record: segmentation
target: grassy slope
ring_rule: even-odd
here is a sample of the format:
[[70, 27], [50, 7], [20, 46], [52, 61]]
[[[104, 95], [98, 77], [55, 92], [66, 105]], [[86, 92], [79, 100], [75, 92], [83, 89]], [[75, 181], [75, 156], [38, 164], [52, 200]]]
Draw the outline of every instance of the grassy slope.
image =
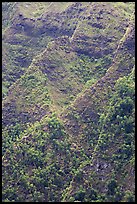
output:
[[[24, 200], [24, 195], [26, 201], [47, 201], [47, 192], [49, 196], [48, 199], [52, 201], [69, 201], [75, 198], [76, 195], [79, 190], [81, 185], [85, 192], [86, 189], [86, 195], [89, 196], [90, 192], [87, 190], [92, 188], [98, 192], [98, 199], [102, 196], [104, 201], [114, 200], [113, 196], [108, 196], [104, 190], [107, 189], [107, 183], [115, 174], [118, 187], [124, 187], [121, 193], [128, 189], [132, 192], [134, 191], [133, 181], [132, 177], [127, 183], [123, 181], [123, 175], [125, 179], [129, 179], [129, 175], [133, 172], [133, 164], [128, 160], [123, 161], [122, 165], [118, 163], [114, 163], [112, 159], [112, 155], [119, 156], [118, 150], [120, 149], [124, 142], [125, 132], [120, 131], [120, 135], [118, 138], [114, 130], [119, 128], [119, 126], [115, 127], [113, 131], [107, 128], [107, 134], [109, 135], [109, 139], [102, 134], [103, 144], [107, 145], [106, 151], [102, 151], [101, 144], [99, 147], [95, 144], [89, 147], [87, 152], [88, 145], [84, 146], [85, 141], [88, 141], [91, 145], [90, 138], [81, 137], [83, 144], [80, 143], [80, 138], [71, 138], [71, 135], [66, 134], [67, 130], [64, 126], [64, 122], [58, 119], [55, 116], [43, 118], [40, 122], [36, 122], [28, 127], [20, 136], [15, 143], [11, 143], [10, 147], [3, 156], [3, 175], [14, 175], [11, 177], [4, 178], [3, 193], [3, 199], [8, 195], [10, 200], [16, 195], [18, 201]], [[10, 181], [10, 186], [15, 185], [14, 176], [17, 180], [13, 193], [9, 191], [8, 184]], [[120, 165], [121, 172], [116, 169], [118, 164]], [[97, 170], [97, 165], [101, 165], [101, 169]], [[45, 185], [50, 190], [44, 191]], [[26, 191], [22, 189], [22, 185], [25, 186]], [[128, 86], [133, 85], [131, 80]], [[41, 195], [38, 199], [38, 191]], [[132, 185], [128, 185], [130, 181]], [[8, 154], [12, 151], [13, 154]], [[113, 94], [116, 94], [115, 90]], [[122, 199], [125, 199], [122, 195]], [[87, 198], [88, 200], [93, 198]], [[112, 137], [113, 139], [113, 145], [112, 142]], [[94, 149], [94, 154], [92, 153]], [[12, 158], [14, 154], [14, 159]], [[109, 104], [108, 109], [109, 111]]]
[[[118, 4], [110, 3], [111, 4], [101, 3], [104, 5], [97, 5], [93, 2], [92, 4], [84, 3], [79, 3], [67, 2], [61, 3], [57, 2], [53, 3], [47, 2], [43, 3], [37, 2], [31, 3], [27, 3], [22, 2], [21, 4], [15, 3], [3, 3], [3, 48], [5, 51], [6, 55], [3, 56], [3, 83], [7, 88], [20, 77], [25, 71], [30, 64], [33, 58], [40, 52], [46, 48], [47, 44], [50, 40], [54, 38], [62, 35], [66, 35], [73, 38], [74, 49], [81, 52], [82, 49], [86, 54], [87, 52], [94, 57], [101, 57], [103, 53], [107, 54], [110, 58], [112, 53], [117, 46], [118, 41], [122, 36], [126, 28], [127, 24], [127, 20], [130, 16], [131, 12], [133, 8], [133, 4], [127, 4], [121, 3], [121, 5], [115, 6]], [[100, 24], [104, 26], [101, 29], [99, 26]], [[111, 50], [111, 54], [106, 50]], [[98, 56], [98, 53], [102, 53], [102, 54]], [[8, 12], [9, 16], [6, 16]], [[83, 36], [85, 41], [83, 42]], [[37, 16], [34, 15], [37, 13]], [[74, 39], [77, 37], [77, 40]], [[110, 9], [112, 12], [110, 13]], [[100, 50], [98, 50], [100, 46]]]
[[[28, 191], [32, 191], [27, 196], [26, 200], [46, 200], [49, 195], [48, 200], [56, 201], [61, 200], [70, 201], [79, 190], [81, 183], [84, 189], [91, 188], [91, 182], [96, 190], [98, 186], [102, 186], [99, 190], [103, 192], [104, 184], [100, 183], [98, 174], [95, 168], [92, 171], [91, 159], [95, 165], [97, 161], [97, 156], [91, 157], [96, 147], [99, 134], [97, 128], [99, 116], [105, 111], [109, 102], [108, 98], [115, 92], [114, 85], [119, 77], [129, 74], [134, 64], [134, 50], [129, 48], [133, 43], [132, 29], [127, 36], [124, 35], [126, 31], [125, 24], [127, 24], [124, 15], [129, 19], [132, 5], [128, 6], [123, 3], [119, 4], [111, 3], [109, 8], [105, 5], [105, 12], [111, 8], [115, 8], [122, 10], [120, 20], [118, 13], [112, 12], [112, 19], [110, 18], [109, 22], [113, 21], [116, 14], [118, 20], [123, 22], [121, 30], [116, 21], [117, 25], [116, 31], [112, 29], [112, 36], [116, 36], [111, 45], [113, 51], [107, 55], [105, 50], [109, 49], [110, 43], [102, 45], [102, 54], [98, 56], [98, 52], [92, 52], [100, 43], [97, 38], [94, 45], [89, 44], [98, 31], [91, 26], [87, 27], [94, 30], [94, 36], [92, 30], [84, 33], [84, 39], [89, 35], [90, 39], [86, 47], [78, 48], [79, 40], [82, 42], [83, 34], [81, 34], [82, 24], [77, 29], [73, 38], [69, 41], [68, 37], [59, 38], [49, 44], [47, 48], [34, 59], [26, 72], [10, 88], [8, 94], [3, 103], [3, 114], [5, 126], [15, 123], [15, 117], [18, 123], [26, 125], [27, 122], [35, 123], [30, 125], [15, 143], [11, 143], [10, 151], [13, 151], [14, 159], [10, 155], [8, 150], [4, 153], [3, 160], [4, 167], [3, 170], [8, 176], [12, 172], [14, 177], [10, 178], [4, 179], [4, 199], [8, 194], [10, 200], [14, 199], [14, 193], [6, 190], [9, 180], [11, 183], [10, 190], [14, 184], [14, 178], [19, 179], [14, 188], [19, 200], [24, 200]], [[49, 190], [43, 191], [45, 184], [41, 184], [41, 189], [39, 189], [40, 180], [34, 182], [35, 176], [39, 178], [39, 173], [44, 176], [44, 171], [46, 171]], [[103, 33], [108, 37], [111, 33], [109, 33], [110, 29], [105, 26], [109, 24], [104, 18], [105, 29]], [[68, 8], [68, 13], [78, 12], [79, 4], [77, 6]], [[112, 58], [115, 50], [123, 36], [126, 37], [115, 54], [115, 58]], [[101, 9], [93, 2], [92, 7], [93, 11], [98, 14]], [[60, 119], [55, 119], [53, 116], [45, 117], [53, 112], [57, 112]], [[80, 52], [85, 49], [92, 54], [92, 58]], [[107, 174], [111, 176], [112, 167], [110, 167], [107, 172], [103, 173], [103, 177]], [[86, 26], [93, 20], [86, 21], [84, 18], [83, 22]], [[22, 185], [26, 185], [26, 192], [22, 189]], [[131, 165], [126, 163], [130, 172]], [[135, 187], [125, 188], [132, 191]], [[18, 170], [19, 174], [14, 170], [15, 165]], [[62, 179], [63, 183], [58, 182], [58, 178]], [[84, 12], [86, 16], [89, 14], [88, 7], [87, 12]], [[85, 7], [88, 5], [83, 3], [81, 7]], [[6, 140], [6, 135], [10, 130], [4, 132]], [[46, 143], [46, 151], [42, 152]], [[25, 166], [21, 173], [20, 167]], [[104, 59], [104, 54], [107, 59], [107, 64]], [[40, 161], [35, 161], [36, 156]], [[38, 193], [42, 194], [38, 199]], [[36, 145], [39, 140], [39, 147]], [[14, 160], [18, 164], [14, 165]], [[82, 177], [79, 175], [81, 170]], [[97, 73], [100, 68], [100, 74]], [[92, 80], [86, 84], [89, 79]], [[68, 177], [66, 171], [69, 171]], [[78, 194], [75, 199], [78, 200]], [[62, 109], [62, 114], [59, 113]], [[39, 167], [43, 168], [40, 171]], [[95, 82], [93, 86], [90, 85]], [[69, 105], [67, 109], [64, 108]], [[22, 157], [24, 162], [22, 164]], [[66, 164], [66, 157], [68, 162]], [[40, 122], [34, 122], [39, 120]], [[126, 166], [122, 168], [126, 169]]]
[[[89, 151], [91, 156], [92, 154], [92, 159], [85, 162], [85, 164], [79, 166], [79, 172], [82, 167], [83, 171], [86, 169], [85, 174], [84, 172], [85, 178], [89, 174], [93, 164], [96, 165], [97, 160], [96, 155], [96, 151], [100, 159], [100, 153], [98, 149], [98, 143], [100, 139], [99, 133], [100, 131], [100, 124], [98, 124], [99, 118], [101, 113], [105, 111], [109, 102], [109, 98], [113, 96], [113, 91], [115, 91], [114, 86], [118, 78], [129, 74], [134, 65], [134, 55], [129, 54], [129, 51], [127, 51], [127, 46], [123, 47], [117, 51], [116, 60], [114, 57], [114, 63], [107, 72], [105, 76], [103, 77], [89, 89], [86, 90], [84, 94], [76, 99], [73, 105], [66, 110], [62, 115], [63, 119], [65, 122], [67, 132], [71, 134], [70, 141], [75, 143], [80, 149], [82, 148], [88, 155]], [[124, 143], [125, 139], [121, 131], [121, 137], [118, 138], [113, 146], [111, 143], [111, 147], [109, 150], [109, 141], [106, 142], [108, 146], [106, 151], [111, 153], [111, 158], [113, 154], [113, 151], [120, 147], [120, 144]], [[115, 167], [110, 165], [110, 159], [108, 160], [108, 167], [106, 173], [104, 169], [103, 177], [105, 177], [105, 173], [109, 175], [102, 181], [106, 182], [111, 174], [111, 173]], [[98, 178], [100, 178], [100, 174], [97, 174], [96, 179], [97, 181], [94, 180], [94, 188], [99, 187], [100, 191], [104, 189]], [[72, 189], [76, 186], [75, 179], [71, 184]], [[92, 176], [96, 170], [90, 172]], [[104, 161], [102, 161], [102, 165], [105, 165]], [[129, 43], [124, 42], [125, 46]], [[132, 40], [132, 37], [130, 32], [130, 36]], [[129, 40], [127, 35], [127, 41]], [[103, 154], [101, 158], [104, 158]], [[89, 179], [85, 179], [86, 182]], [[102, 187], [100, 189], [100, 183]], [[133, 189], [131, 186], [130, 190]], [[107, 134], [110, 134], [111, 130], [110, 132]], [[96, 183], [98, 180], [98, 184]], [[111, 137], [110, 142], [112, 138]], [[122, 63], [121, 61], [122, 58]]]
[[[90, 80], [94, 82], [104, 75], [106, 71], [112, 62], [113, 56], [113, 52], [115, 51], [118, 41], [123, 35], [127, 22], [124, 17], [125, 14], [130, 17], [130, 12], [125, 11], [122, 13], [118, 16], [112, 4], [103, 4], [103, 9], [97, 4], [74, 4], [73, 6], [67, 3], [62, 5], [62, 10], [58, 11], [58, 7], [56, 7], [58, 12], [53, 15], [53, 23], [46, 13], [44, 17], [31, 23], [27, 11], [34, 9], [33, 7], [36, 6], [37, 10], [41, 8], [40, 3], [32, 4], [30, 3], [27, 8], [25, 3], [21, 3], [24, 5], [16, 4], [15, 8], [17, 12], [16, 16], [13, 18], [14, 22], [12, 26], [7, 28], [9, 30], [4, 32], [4, 41], [5, 57], [3, 57], [4, 64], [3, 73], [3, 84], [5, 88], [18, 79], [24, 73], [27, 68], [33, 71], [29, 71], [33, 73], [36, 67], [44, 72], [43, 78], [45, 76], [45, 72], [50, 76], [47, 83], [50, 90], [49, 94], [53, 102], [55, 109], [61, 110], [60, 107], [63, 108], [64, 104], [68, 104], [73, 99], [75, 99], [76, 95], [80, 92], [87, 81]], [[46, 48], [46, 43], [40, 41], [43, 37], [47, 43], [49, 39], [49, 33], [52, 34], [52, 30], [55, 22], [57, 23], [56, 28], [58, 34], [63, 35], [61, 32], [60, 27], [68, 31], [67, 35], [70, 35], [69, 28], [74, 27], [73, 34], [76, 33], [70, 40], [70, 45], [69, 41], [57, 40], [49, 45], [48, 58], [43, 59], [45, 56], [41, 54], [36, 57], [37, 53], [44, 48], [43, 44]], [[17, 92], [16, 90], [17, 82], [12, 86], [7, 97], [4, 102], [5, 106], [10, 101], [9, 96], [15, 102], [14, 107], [19, 106], [21, 107], [20, 102], [14, 98]], [[88, 52], [93, 57], [84, 56], [77, 47], [79, 44], [80, 46], [79, 39], [84, 47], [85, 44]], [[101, 38], [103, 43], [107, 42], [109, 38], [111, 38], [111, 42], [102, 45], [100, 53], [103, 53], [99, 57], [95, 51], [96, 47], [100, 47], [100, 42], [97, 40]], [[33, 66], [33, 61], [31, 67], [35, 67], [31, 69], [28, 66], [32, 60], [33, 56], [36, 62], [39, 57], [39, 64]], [[104, 24], [102, 29], [96, 28], [94, 25], [97, 20], [99, 24]], [[89, 28], [88, 32], [84, 32], [84, 36], [81, 31], [85, 22], [85, 28]], [[43, 27], [46, 21], [42, 22], [46, 17], [49, 31]], [[22, 8], [22, 13], [23, 17], [19, 17], [21, 6], [26, 7], [25, 12]], [[56, 18], [59, 13], [60, 12], [61, 23], [56, 22]], [[26, 92], [31, 100], [31, 90], [25, 90], [24, 97]], [[92, 46], [91, 43], [86, 45], [86, 39], [88, 35], [88, 41], [95, 43]], [[111, 28], [111, 33], [108, 33], [110, 30], [107, 26], [111, 24], [115, 28]], [[24, 25], [24, 31], [19, 27], [19, 23]], [[42, 37], [38, 30], [45, 30]], [[106, 53], [105, 49], [110, 50], [110, 43], [111, 45], [111, 53]], [[113, 18], [117, 19], [117, 23], [112, 24]], [[17, 108], [17, 114], [20, 115], [20, 112], [21, 108]], [[80, 22], [79, 28], [73, 23]], [[108, 14], [108, 10], [112, 10], [112, 15]], [[107, 14], [111, 16], [107, 20], [105, 16]], [[21, 102], [28, 104], [25, 98]], [[7, 117], [6, 111], [4, 108], [4, 117]], [[9, 36], [10, 31], [16, 34]], [[42, 7], [49, 6], [45, 2]], [[14, 108], [10, 108], [11, 111], [16, 112]], [[66, 61], [62, 60], [63, 54]], [[41, 51], [41, 53], [45, 53], [47, 51]], [[27, 111], [22, 109], [22, 113]], [[119, 27], [118, 21], [121, 22]], [[49, 9], [53, 9], [51, 5]], [[64, 27], [68, 24], [68, 28]], [[21, 41], [20, 44], [15, 43]], [[23, 81], [22, 77], [19, 81]], [[10, 117], [8, 121], [12, 121]], [[103, 38], [105, 34], [107, 37]], [[57, 46], [61, 47], [59, 50]], [[45, 71], [49, 69], [52, 71]], [[58, 97], [59, 101], [55, 99]], [[67, 7], [64, 12], [65, 6]], [[85, 49], [83, 46], [82, 51]], [[23, 122], [24, 118], [20, 121]], [[48, 11], [52, 13], [52, 10]], [[79, 36], [77, 40], [76, 36]], [[95, 35], [97, 39], [94, 39]], [[66, 42], [69, 45], [65, 45]], [[9, 51], [11, 55], [8, 55]], [[50, 64], [52, 60], [52, 66]], [[31, 118], [29, 114], [27, 116]], [[99, 15], [101, 11], [101, 16]], [[56, 91], [57, 96], [55, 96]], [[45, 61], [47, 60], [45, 65]]]

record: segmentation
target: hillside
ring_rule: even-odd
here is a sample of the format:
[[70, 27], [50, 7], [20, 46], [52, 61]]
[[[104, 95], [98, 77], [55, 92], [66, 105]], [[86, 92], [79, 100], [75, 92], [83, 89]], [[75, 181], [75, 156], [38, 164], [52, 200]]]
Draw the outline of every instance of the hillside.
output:
[[2, 35], [3, 65], [2, 69], [3, 95], [2, 119], [3, 143], [2, 174], [3, 202], [31, 202], [61, 202], [65, 201], [70, 202], [78, 201], [93, 202], [134, 202], [135, 189], [134, 160], [134, 145], [135, 87], [134, 77], [135, 71], [135, 43], [134, 34], [135, 30], [134, 13], [134, 2], [3, 2], [2, 7], [3, 22]]

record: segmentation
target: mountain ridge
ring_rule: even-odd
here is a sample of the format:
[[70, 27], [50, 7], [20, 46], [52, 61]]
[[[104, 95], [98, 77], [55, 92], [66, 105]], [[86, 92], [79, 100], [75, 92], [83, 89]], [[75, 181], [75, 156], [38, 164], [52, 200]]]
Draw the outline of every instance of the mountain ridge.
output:
[[[133, 202], [135, 189], [134, 182], [134, 116], [135, 112], [134, 101], [134, 73], [135, 69], [134, 62], [135, 58], [134, 51], [135, 44], [134, 37], [134, 5], [130, 3], [118, 2], [101, 3], [95, 2], [32, 2], [13, 3], [3, 2], [3, 13], [3, 45], [4, 53], [3, 62], [4, 66], [3, 73], [4, 96], [3, 101], [3, 180], [3, 201], [54, 202], [84, 202]], [[13, 24], [6, 24], [10, 19]], [[14, 15], [13, 8], [18, 12]], [[9, 9], [9, 14], [4, 13]], [[24, 57], [27, 63], [23, 62]]]

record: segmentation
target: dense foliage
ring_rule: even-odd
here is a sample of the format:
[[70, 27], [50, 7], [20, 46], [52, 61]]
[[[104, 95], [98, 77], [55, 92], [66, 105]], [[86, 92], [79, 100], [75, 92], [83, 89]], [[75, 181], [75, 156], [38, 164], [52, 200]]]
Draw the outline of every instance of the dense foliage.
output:
[[3, 22], [3, 81], [2, 146], [2, 202], [135, 202], [135, 176], [134, 172], [135, 152], [135, 103], [135, 83], [134, 50], [134, 2], [32, 2], [3, 2], [2, 8]]

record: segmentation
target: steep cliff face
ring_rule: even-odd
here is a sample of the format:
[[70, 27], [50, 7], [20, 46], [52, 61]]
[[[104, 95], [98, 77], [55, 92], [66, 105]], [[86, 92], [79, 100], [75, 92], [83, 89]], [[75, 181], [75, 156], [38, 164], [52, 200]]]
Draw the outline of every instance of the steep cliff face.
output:
[[[58, 37], [66, 35], [70, 37], [71, 45], [76, 53], [89, 55], [94, 58], [100, 58], [107, 55], [109, 59], [116, 48], [119, 41], [122, 37], [128, 25], [128, 20], [132, 11], [133, 5], [131, 4], [125, 6], [122, 2], [120, 6], [114, 3], [109, 4], [105, 3], [97, 4], [93, 2], [92, 3], [84, 2], [86, 3], [68, 2], [60, 3], [46, 2], [43, 4], [37, 2], [28, 4], [22, 2], [21, 5], [20, 3], [3, 3], [3, 46], [7, 54], [3, 56], [4, 65], [3, 68], [3, 83], [7, 88], [21, 76], [30, 64], [33, 58], [46, 47], [49, 41]], [[100, 24], [103, 27], [99, 27]]]
[[[76, 115], [82, 116], [86, 123], [86, 117], [89, 118], [94, 121], [98, 121], [99, 116], [104, 110], [109, 98], [113, 93], [113, 88], [116, 82], [119, 78], [127, 75], [130, 73], [134, 66], [135, 60], [135, 50], [134, 33], [134, 29], [130, 23], [129, 26], [125, 32], [124, 36], [124, 40], [121, 44], [121, 40], [119, 43], [118, 48], [115, 53], [115, 56], [112, 63], [110, 67], [107, 71], [105, 75], [101, 78], [92, 86], [89, 89], [85, 90], [84, 94], [76, 99], [73, 106], [74, 110], [76, 110]], [[126, 32], [129, 31], [127, 35], [125, 37]], [[80, 128], [78, 128], [79, 132]], [[132, 45], [132, 49], [131, 48]], [[132, 54], [131, 51], [132, 50]]]
[[[126, 132], [131, 134], [130, 135], [125, 133], [125, 129], [122, 129], [120, 122], [116, 119], [115, 122], [108, 120], [108, 127], [106, 120], [104, 124], [103, 131], [99, 128], [102, 126], [102, 122], [100, 120], [105, 114], [106, 109], [111, 108], [110, 100], [113, 96], [117, 97], [116, 92], [117, 92], [116, 87], [118, 79], [122, 79], [122, 77], [129, 75], [134, 66], [134, 44], [132, 40], [134, 39], [133, 32], [132, 28], [125, 37], [123, 41], [117, 50], [115, 57], [111, 66], [108, 70], [107, 73], [92, 86], [84, 92], [82, 96], [76, 98], [72, 106], [68, 107], [62, 114], [62, 118], [65, 123], [66, 131], [72, 136], [70, 140], [77, 145], [79, 149], [84, 149], [85, 153], [90, 157], [90, 160], [79, 166], [79, 170], [84, 178], [82, 183], [86, 182], [85, 185], [89, 185], [92, 180], [92, 187], [98, 190], [103, 194], [107, 192], [106, 184], [113, 174], [115, 181], [122, 182], [123, 174], [127, 178], [126, 168], [128, 165], [134, 179], [132, 181], [135, 179], [134, 175], [134, 168], [130, 162], [132, 161], [134, 152], [134, 142], [131, 145], [131, 141], [134, 141], [134, 133], [133, 129]], [[117, 154], [124, 152], [123, 147], [125, 145], [129, 144], [130, 151], [132, 151], [124, 157], [129, 159], [125, 160]], [[133, 185], [128, 183], [123, 185], [122, 183], [119, 187], [120, 189], [127, 190], [135, 191]], [[75, 176], [71, 184], [70, 189], [76, 190], [79, 184], [76, 185]], [[118, 157], [122, 160], [121, 166], [122, 170], [118, 170], [120, 164], [114, 160]], [[132, 124], [132, 128], [134, 118], [134, 107], [130, 113], [132, 116]], [[109, 124], [111, 127], [111, 123], [114, 127], [107, 132]], [[131, 48], [128, 43], [130, 42], [133, 46], [132, 55], [131, 53]], [[134, 90], [130, 96], [133, 101], [134, 99]], [[135, 89], [133, 80], [130, 85], [134, 87], [132, 90]], [[124, 117], [131, 117], [126, 114], [126, 109], [123, 113], [127, 116]], [[121, 111], [119, 110], [116, 115], [119, 116]], [[116, 199], [118, 202], [120, 199], [120, 195]], [[114, 199], [111, 194], [110, 199]], [[68, 194], [65, 198], [67, 200], [68, 198]], [[131, 24], [127, 29], [131, 28]], [[128, 127], [128, 122], [125, 126]], [[125, 104], [122, 101], [121, 104]], [[119, 123], [117, 126], [115, 123]], [[126, 101], [126, 96], [124, 100]], [[95, 175], [95, 179], [93, 178]], [[88, 178], [92, 178], [91, 180]], [[88, 183], [88, 179], [90, 182]], [[128, 101], [127, 106], [128, 108]], [[123, 94], [124, 97], [124, 91]]]
[[41, 202], [50, 201], [55, 202], [59, 201], [112, 202], [133, 202], [135, 189], [134, 180], [134, 116], [135, 112], [134, 101], [134, 79], [135, 47], [134, 3], [113, 2], [18, 2], [3, 2], [3, 9], [3, 111], [3, 201], [28, 201]]

